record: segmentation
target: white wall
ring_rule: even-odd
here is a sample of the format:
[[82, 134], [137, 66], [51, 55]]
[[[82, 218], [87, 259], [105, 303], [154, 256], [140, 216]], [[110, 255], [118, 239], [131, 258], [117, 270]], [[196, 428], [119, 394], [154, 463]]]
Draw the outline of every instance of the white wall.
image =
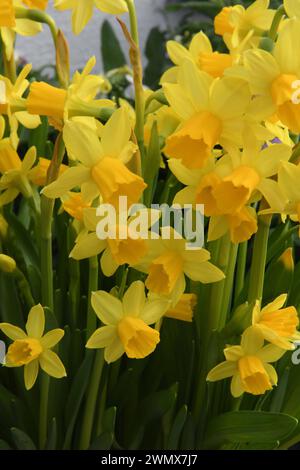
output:
[[[50, 0], [47, 12], [52, 15], [58, 25], [64, 32], [70, 44], [71, 56], [71, 64], [72, 72], [77, 68], [82, 67], [90, 56], [95, 55], [97, 58], [97, 70], [101, 71], [100, 52], [100, 25], [104, 19], [109, 19], [114, 26], [121, 40], [123, 40], [118, 23], [112, 15], [107, 15], [95, 9], [93, 18], [84, 31], [78, 36], [74, 36], [71, 29], [71, 24], [70, 11], [60, 12], [53, 9], [53, 0]], [[50, 34], [47, 26], [44, 26], [44, 31], [34, 38], [18, 37], [16, 49], [19, 54], [25, 58], [28, 62], [32, 63], [34, 68], [38, 68], [49, 63], [54, 64], [54, 53]], [[164, 19], [159, 10], [165, 5], [165, 0], [136, 0], [140, 29], [141, 45], [144, 45], [149, 31], [153, 26], [158, 25], [164, 26]], [[126, 18], [125, 14], [122, 18]]]

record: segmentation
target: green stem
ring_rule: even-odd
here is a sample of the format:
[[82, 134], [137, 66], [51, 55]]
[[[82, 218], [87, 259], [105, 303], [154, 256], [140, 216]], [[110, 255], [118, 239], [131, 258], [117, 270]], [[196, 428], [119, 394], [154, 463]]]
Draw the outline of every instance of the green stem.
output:
[[247, 256], [248, 242], [244, 242], [239, 245], [238, 250], [237, 268], [235, 282], [235, 293], [234, 297], [235, 303], [236, 303], [244, 287]]
[[6, 48], [4, 42], [2, 42], [3, 54], [3, 60], [5, 76], [14, 84], [16, 82], [17, 76], [15, 58], [15, 53], [14, 48], [13, 48], [10, 59], [7, 59], [6, 52]]
[[19, 268], [16, 268], [15, 272], [14, 270], [14, 275], [20, 291], [23, 296], [26, 303], [27, 309], [30, 310], [35, 304], [35, 302], [33, 298], [30, 286], [27, 279]]
[[96, 352], [90, 383], [86, 399], [86, 403], [81, 432], [79, 447], [80, 450], [86, 450], [90, 446], [92, 433], [95, 414], [95, 410], [98, 396], [98, 392], [100, 384], [104, 363], [104, 353], [102, 348]]
[[[40, 224], [41, 240], [40, 254], [41, 260], [41, 265], [42, 293], [41, 297], [43, 306], [47, 306], [53, 313], [54, 309], [53, 269], [52, 248], [52, 223], [54, 204], [54, 200], [48, 198], [42, 194], [41, 199], [41, 219], [42, 223]], [[43, 373], [41, 381], [40, 417], [40, 425], [39, 432], [40, 448], [43, 449], [46, 443], [48, 427], [48, 405], [50, 378], [47, 374]], [[50, 167], [49, 168], [47, 178], [47, 184], [53, 181], [58, 177], [59, 169], [64, 154], [65, 148], [60, 134], [57, 139]]]
[[234, 280], [236, 264], [238, 248], [238, 244], [231, 244], [229, 256], [229, 262], [225, 273], [226, 275], [225, 284], [223, 294], [222, 305], [222, 309], [220, 315], [219, 325], [218, 327], [220, 331], [225, 326], [227, 319], [228, 313], [229, 313], [232, 301], [232, 297], [234, 286]]
[[269, 33], [269, 38], [274, 41], [276, 40], [276, 38], [279, 26], [283, 16], [285, 15], [285, 10], [283, 5], [281, 5], [277, 10], [272, 23]]
[[[223, 326], [220, 324], [221, 320], [223, 305], [223, 297], [227, 279], [225, 278], [224, 280], [214, 283], [211, 287], [209, 315], [209, 320], [208, 324], [209, 332], [210, 332], [219, 328]], [[227, 272], [230, 260], [231, 244], [228, 233], [222, 238], [220, 246], [217, 260], [215, 264], [224, 272], [225, 276]]]
[[96, 329], [97, 325], [97, 317], [92, 307], [91, 301], [91, 297], [92, 293], [98, 290], [98, 283], [99, 265], [97, 256], [89, 258], [89, 285], [88, 290], [89, 288], [88, 300], [87, 325], [87, 340]]
[[266, 216], [260, 216], [258, 220], [258, 230], [256, 236], [255, 236], [250, 274], [250, 279], [248, 295], [248, 299], [249, 303], [254, 302], [257, 300], [262, 300], [265, 271], [267, 256], [268, 241], [269, 235], [270, 225], [272, 217], [270, 214]]
[[135, 132], [140, 151], [142, 158], [142, 162], [145, 153], [144, 144], [144, 127], [145, 107], [145, 103], [143, 85], [143, 72], [141, 59], [140, 46], [137, 15], [134, 0], [125, 0], [128, 8], [130, 23], [131, 36], [133, 43], [130, 48], [130, 55], [133, 68], [133, 73], [135, 92], [135, 100], [136, 122]]
[[53, 40], [53, 41], [56, 46], [56, 40], [58, 31], [55, 22], [51, 16], [40, 10], [28, 9], [29, 8], [19, 7], [15, 7], [15, 15], [17, 19], [29, 19], [29, 20], [45, 24], [47, 24], [50, 30]]

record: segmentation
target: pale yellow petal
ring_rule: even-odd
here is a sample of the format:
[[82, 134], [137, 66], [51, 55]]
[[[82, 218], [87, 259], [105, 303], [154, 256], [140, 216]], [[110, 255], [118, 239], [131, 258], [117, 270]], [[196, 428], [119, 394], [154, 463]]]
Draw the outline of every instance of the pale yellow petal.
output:
[[237, 367], [236, 362], [228, 361], [224, 361], [216, 366], [208, 373], [207, 377], [207, 381], [213, 382], [216, 381], [222, 380], [229, 377], [233, 376], [237, 370]]
[[25, 386], [26, 390], [30, 390], [34, 385], [36, 381], [39, 369], [39, 363], [38, 359], [36, 359], [31, 362], [30, 363], [25, 365], [24, 370], [24, 378]]
[[134, 281], [130, 286], [125, 293], [122, 300], [123, 306], [123, 311], [125, 316], [128, 315], [128, 316], [139, 317], [145, 305], [146, 300], [145, 291], [145, 286], [143, 282], [139, 281]]
[[41, 346], [45, 349], [50, 349], [56, 345], [63, 337], [65, 332], [61, 329], [53, 329], [45, 334], [40, 340]]
[[98, 317], [104, 324], [109, 325], [116, 325], [123, 315], [123, 310], [121, 301], [117, 298], [110, 294], [104, 291], [98, 291], [92, 293], [91, 303], [94, 310]]
[[108, 346], [115, 338], [117, 334], [117, 330], [115, 326], [105, 326], [97, 329], [92, 335], [89, 339], [86, 345], [86, 348], [91, 349], [95, 349], [104, 348]]
[[66, 371], [64, 366], [57, 354], [52, 351], [48, 349], [41, 354], [39, 358], [39, 362], [40, 366], [44, 371], [45, 372], [52, 377], [57, 378], [61, 378], [67, 376]]
[[6, 336], [14, 341], [19, 339], [23, 339], [27, 337], [26, 333], [20, 328], [16, 326], [12, 325], [8, 323], [0, 323], [0, 329]]

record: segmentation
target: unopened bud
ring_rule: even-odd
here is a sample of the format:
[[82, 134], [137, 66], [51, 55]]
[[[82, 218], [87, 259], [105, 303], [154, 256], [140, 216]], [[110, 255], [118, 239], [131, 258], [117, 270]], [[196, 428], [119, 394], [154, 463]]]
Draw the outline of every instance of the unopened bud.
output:
[[16, 269], [16, 263], [14, 259], [4, 254], [0, 254], [0, 270], [7, 273], [11, 273], [15, 271]]

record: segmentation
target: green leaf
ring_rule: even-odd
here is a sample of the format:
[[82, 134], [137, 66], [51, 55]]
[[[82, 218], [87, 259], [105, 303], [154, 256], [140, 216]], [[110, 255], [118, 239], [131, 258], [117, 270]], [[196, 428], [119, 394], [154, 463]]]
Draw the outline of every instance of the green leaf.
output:
[[103, 434], [94, 440], [89, 448], [89, 450], [109, 450], [113, 444], [114, 434], [110, 432], [104, 432]]
[[50, 429], [47, 441], [45, 447], [46, 450], [54, 450], [56, 449], [57, 439], [57, 427], [56, 418], [53, 418], [50, 425]]
[[16, 446], [18, 450], [36, 450], [36, 446], [35, 445], [29, 436], [24, 432], [16, 428], [11, 428], [11, 433], [13, 441]]
[[297, 419], [286, 414], [255, 411], [240, 411], [225, 413], [211, 420], [208, 426], [204, 448], [215, 449], [227, 441], [241, 443], [249, 443], [254, 442], [269, 443], [277, 440], [281, 441], [291, 434], [296, 427], [298, 422]]
[[106, 19], [103, 23], [101, 30], [101, 51], [103, 66], [105, 72], [124, 66], [126, 63], [126, 59], [123, 52], [119, 41], [112, 27]]
[[86, 356], [78, 371], [78, 372], [74, 379], [66, 406], [66, 421], [68, 425], [66, 436], [63, 448], [68, 449], [71, 443], [73, 432], [75, 424], [78, 414], [89, 380], [91, 368], [93, 361], [94, 356], [93, 351], [87, 351]]
[[186, 420], [188, 407], [185, 404], [179, 411], [174, 421], [168, 440], [167, 444], [166, 449], [171, 450], [177, 450], [178, 448], [180, 437]]
[[141, 424], [145, 424], [149, 422], [160, 418], [164, 416], [168, 411], [175, 404], [177, 397], [177, 392], [178, 384], [174, 384], [170, 389], [162, 391], [157, 392], [149, 396], [142, 401], [140, 405], [140, 411], [139, 415]]
[[148, 149], [147, 154], [146, 166], [144, 174], [144, 179], [146, 184], [148, 185], [144, 193], [144, 202], [147, 207], [151, 205], [156, 185], [158, 170], [159, 172], [161, 157], [160, 144], [157, 123], [155, 120], [152, 127], [150, 140]]
[[144, 83], [153, 90], [158, 88], [160, 79], [166, 65], [165, 35], [166, 34], [156, 27], [151, 29], [146, 43], [145, 50], [145, 55], [148, 60], [148, 64], [145, 68], [144, 75]]

